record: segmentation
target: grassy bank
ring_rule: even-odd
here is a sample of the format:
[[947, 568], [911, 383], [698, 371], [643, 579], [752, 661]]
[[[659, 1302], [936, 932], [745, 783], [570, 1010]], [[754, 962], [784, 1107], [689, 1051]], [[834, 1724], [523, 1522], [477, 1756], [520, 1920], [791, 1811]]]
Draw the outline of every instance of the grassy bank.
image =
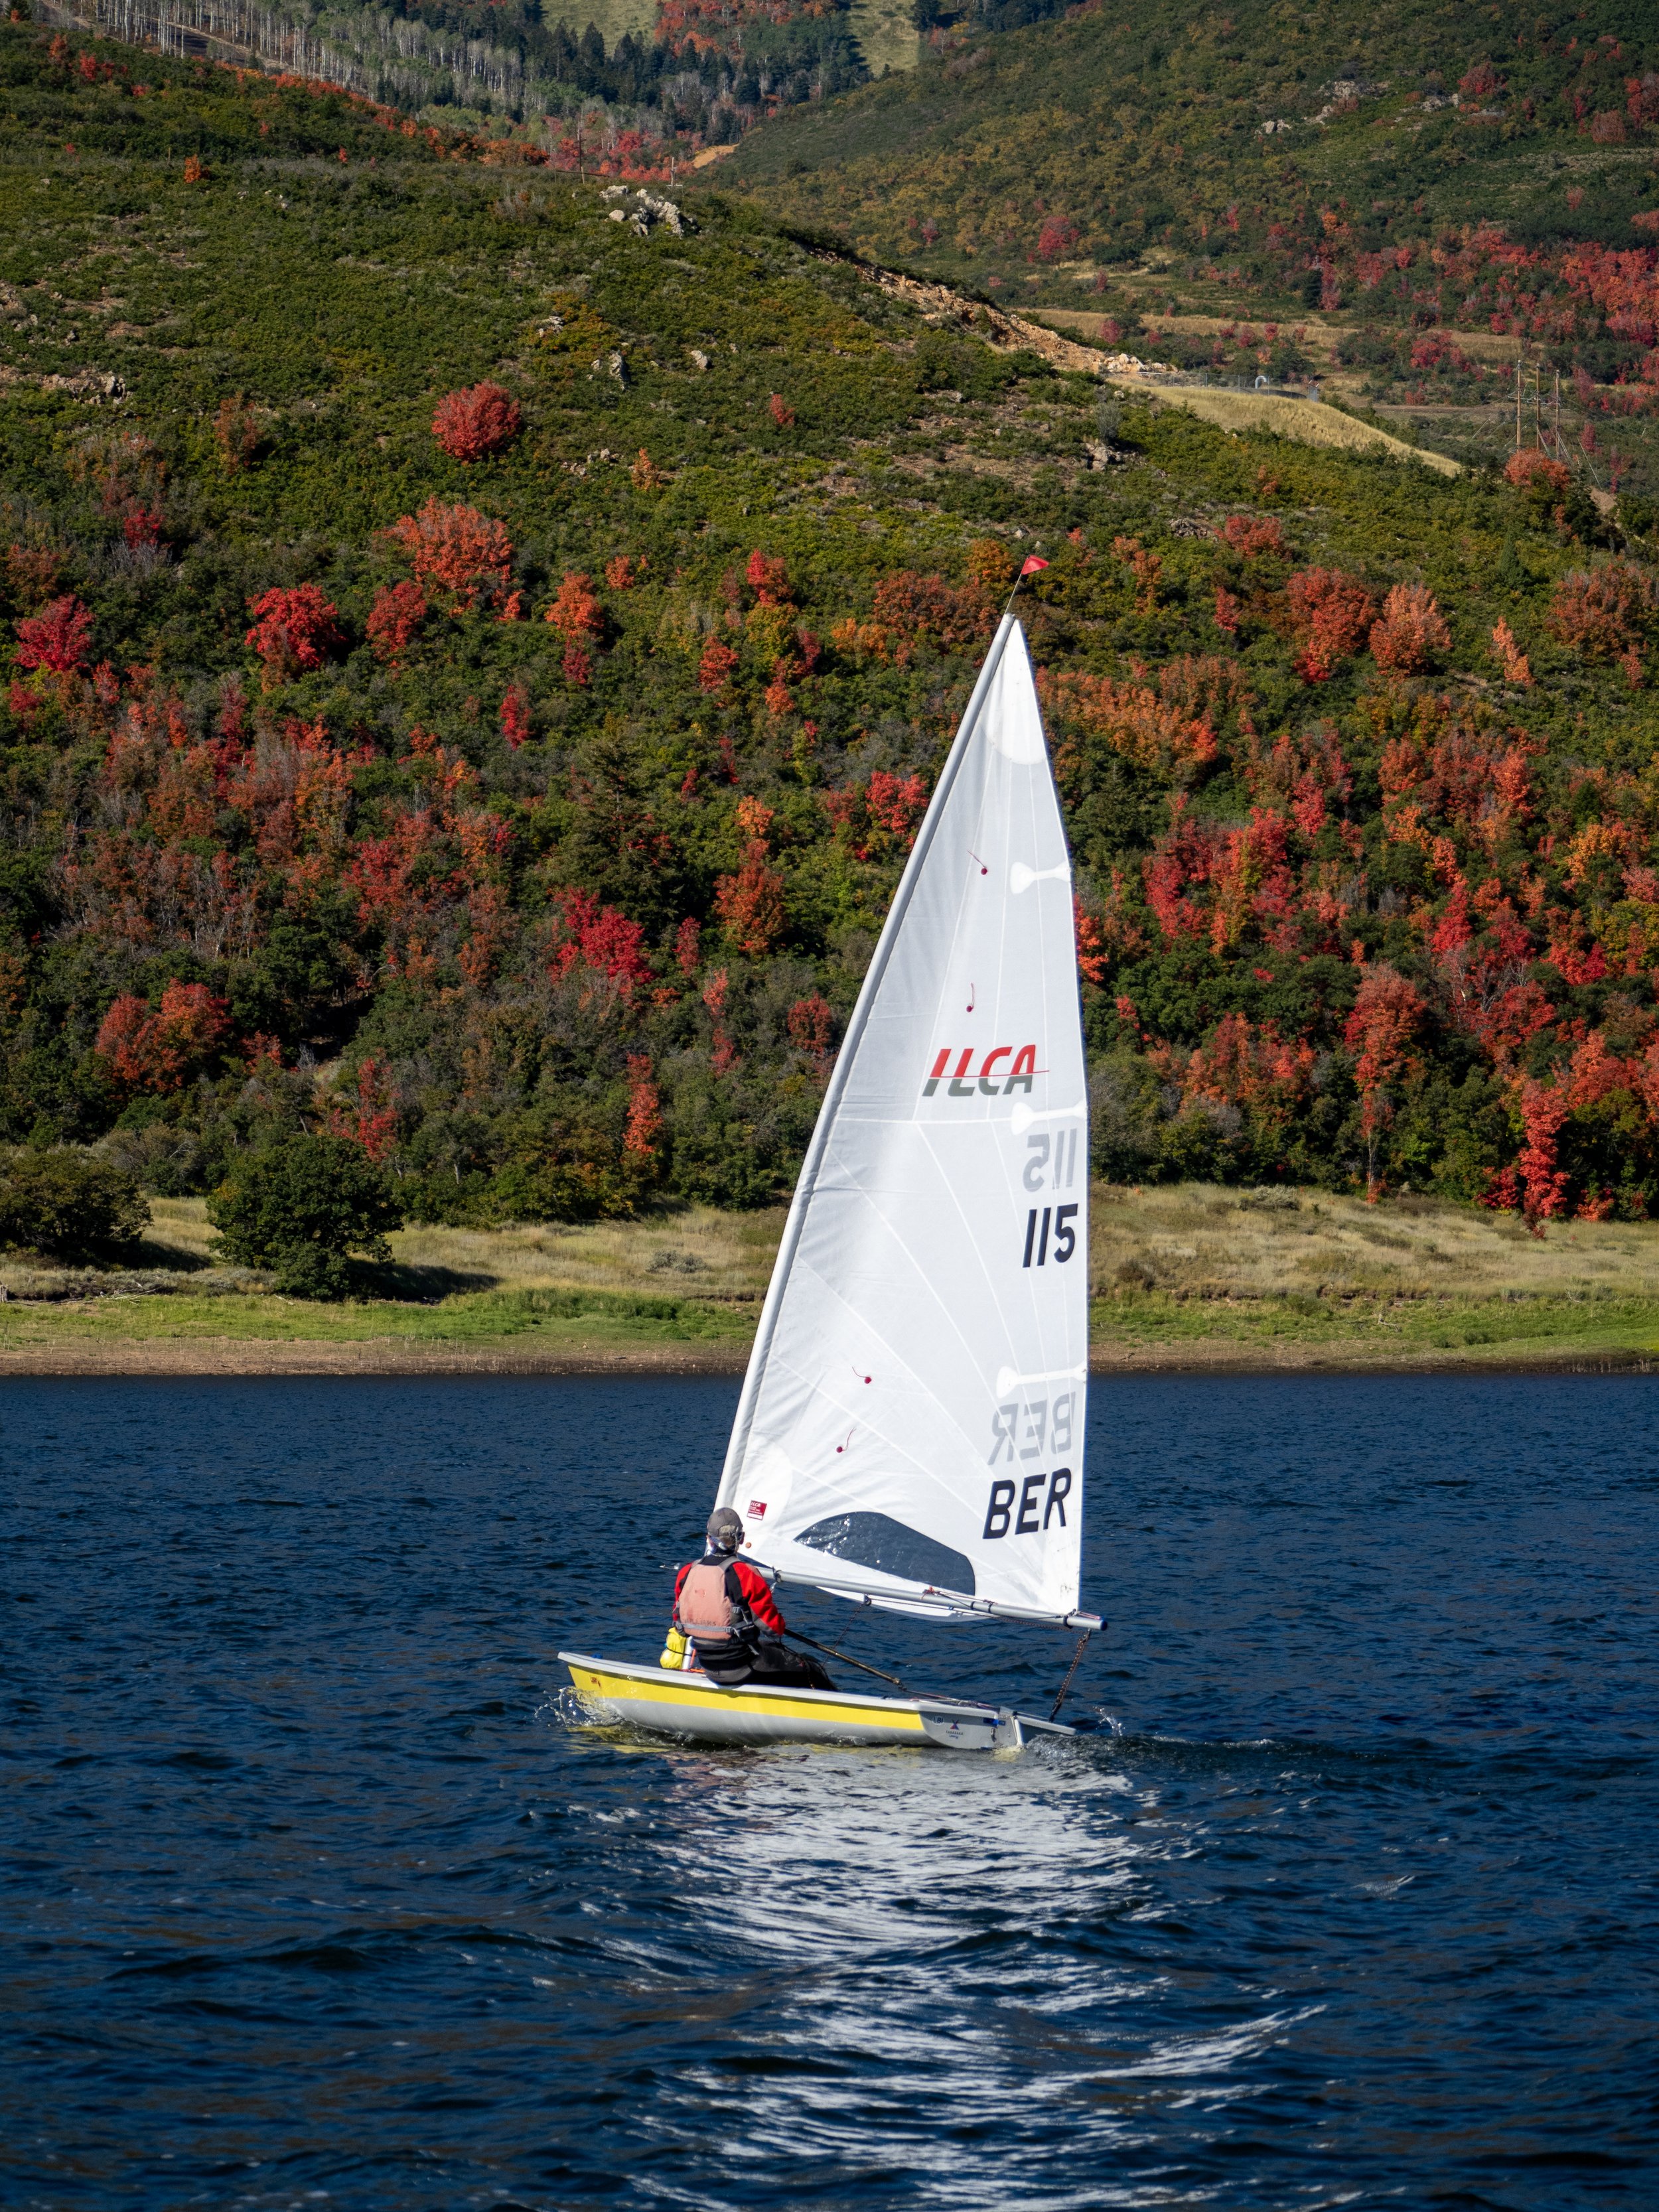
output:
[[[140, 1267], [95, 1276], [10, 1262], [0, 1267], [0, 1371], [82, 1366], [103, 1371], [278, 1370], [286, 1364], [363, 1371], [454, 1367], [738, 1370], [743, 1364], [782, 1225], [781, 1212], [732, 1216], [699, 1207], [640, 1222], [477, 1231], [418, 1227], [398, 1234], [391, 1267], [367, 1273], [361, 1299], [326, 1306], [276, 1297], [249, 1274], [215, 1268], [201, 1201], [159, 1200]], [[1096, 1187], [1091, 1250], [1094, 1359], [1103, 1368], [1175, 1365], [1290, 1367], [1629, 1362], [1659, 1356], [1659, 1225], [1552, 1224], [1540, 1238], [1511, 1217], [1407, 1197], [1378, 1207], [1330, 1193], [1176, 1185], [1142, 1189]]]
[[1637, 1364], [1659, 1359], [1659, 1297], [1588, 1296], [1437, 1297], [1416, 1302], [1337, 1301], [1302, 1295], [1249, 1300], [1196, 1299], [1130, 1293], [1094, 1302], [1091, 1312], [1093, 1356], [1097, 1369], [1157, 1365], [1364, 1368], [1379, 1366]]
[[1412, 1196], [1379, 1206], [1326, 1192], [1176, 1185], [1142, 1190], [1097, 1188], [1091, 1237], [1095, 1358], [1104, 1364], [1242, 1363], [1291, 1366], [1626, 1361], [1659, 1351], [1659, 1226], [1578, 1222], [1547, 1224], [1537, 1237], [1516, 1217]]
[[747, 1343], [749, 1319], [705, 1302], [592, 1291], [512, 1291], [453, 1296], [429, 1306], [388, 1298], [323, 1305], [266, 1294], [100, 1295], [51, 1304], [9, 1301], [0, 1310], [0, 1353], [82, 1342], [152, 1347], [175, 1341], [374, 1343], [480, 1350], [574, 1346]]

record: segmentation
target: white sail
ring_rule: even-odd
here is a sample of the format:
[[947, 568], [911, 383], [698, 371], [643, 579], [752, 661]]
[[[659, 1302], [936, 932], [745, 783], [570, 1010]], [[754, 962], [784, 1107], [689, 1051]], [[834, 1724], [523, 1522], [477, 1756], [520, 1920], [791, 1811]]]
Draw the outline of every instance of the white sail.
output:
[[1070, 1620], [1078, 1607], [1087, 1347], [1088, 1125], [1069, 859], [1024, 634], [1010, 615], [1000, 628], [913, 850], [853, 1016], [803, 1168], [744, 1384], [719, 1495], [744, 1517], [748, 1553], [786, 1578], [922, 1610]]

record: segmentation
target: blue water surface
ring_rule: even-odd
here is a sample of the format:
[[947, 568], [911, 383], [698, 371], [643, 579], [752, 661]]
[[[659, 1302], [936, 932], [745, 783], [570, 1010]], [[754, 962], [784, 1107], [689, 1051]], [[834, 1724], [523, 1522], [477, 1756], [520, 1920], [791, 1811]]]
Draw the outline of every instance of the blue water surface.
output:
[[[1118, 1732], [1006, 1759], [929, 1753], [657, 1748], [568, 1726], [554, 1653], [562, 1645], [653, 1657], [673, 1565], [696, 1543], [736, 1395], [723, 1381], [9, 1382], [3, 1386], [0, 1823], [0, 2200], [54, 2212], [482, 2208], [1201, 2208], [1651, 2206], [1659, 2202], [1655, 1617], [1659, 1564], [1658, 1383], [1640, 1379], [1138, 1379], [1093, 1387], [1085, 1598], [1112, 1618], [1078, 1679]], [[1070, 1644], [1030, 1629], [943, 1631], [799, 1596], [792, 1617], [933, 1686], [1046, 1705]]]

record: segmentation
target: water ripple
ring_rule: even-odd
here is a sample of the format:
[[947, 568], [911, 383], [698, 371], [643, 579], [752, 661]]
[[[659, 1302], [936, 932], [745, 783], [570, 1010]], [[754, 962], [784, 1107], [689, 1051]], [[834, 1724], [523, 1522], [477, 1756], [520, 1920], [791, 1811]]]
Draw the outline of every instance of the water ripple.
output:
[[[1006, 1759], [797, 1747], [717, 1753], [580, 1728], [550, 1655], [562, 1644], [653, 1654], [669, 1574], [701, 1523], [733, 1399], [727, 1383], [8, 1382], [5, 1421], [0, 1961], [1, 2190], [23, 2212], [574, 2211], [1165, 2208], [1256, 2212], [1427, 2204], [1548, 2212], [1652, 2202], [1656, 1528], [1651, 1383], [1639, 1379], [1218, 1382], [1123, 1378], [1095, 1390], [1088, 1595], [1113, 1619], [1079, 1686], [1112, 1718], [1105, 1733]], [[799, 1599], [825, 1632], [860, 1636], [933, 1686], [1030, 1704], [1049, 1694], [1068, 1655], [1029, 1631], [957, 1636]]]

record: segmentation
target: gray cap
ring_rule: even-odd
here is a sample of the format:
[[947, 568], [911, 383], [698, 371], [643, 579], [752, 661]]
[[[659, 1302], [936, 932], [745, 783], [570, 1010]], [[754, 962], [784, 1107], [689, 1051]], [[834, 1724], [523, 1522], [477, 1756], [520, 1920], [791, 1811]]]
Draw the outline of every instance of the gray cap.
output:
[[711, 1515], [707, 1525], [707, 1538], [711, 1549], [735, 1553], [741, 1545], [744, 1534], [743, 1523], [737, 1513], [731, 1507], [718, 1507]]

